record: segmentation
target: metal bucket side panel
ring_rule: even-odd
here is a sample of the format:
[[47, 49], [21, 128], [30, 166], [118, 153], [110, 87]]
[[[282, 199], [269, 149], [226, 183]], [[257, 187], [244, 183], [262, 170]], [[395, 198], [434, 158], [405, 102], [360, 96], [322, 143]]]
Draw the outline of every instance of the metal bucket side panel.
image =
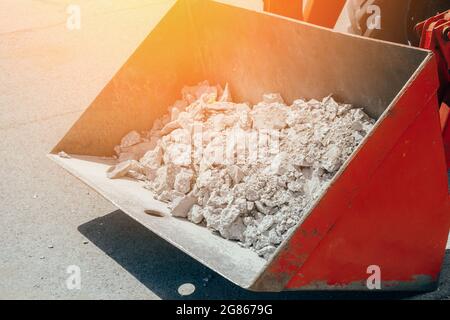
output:
[[437, 100], [433, 99], [398, 141], [394, 148], [373, 175], [369, 177], [356, 197], [350, 201], [346, 207], [333, 208], [330, 204], [329, 210], [339, 210], [342, 215], [287, 286], [288, 289], [308, 287], [323, 288], [342, 288], [354, 289], [359, 283], [361, 289], [368, 289], [365, 282], [373, 283], [378, 275], [384, 290], [426, 290], [433, 289], [433, 284], [437, 284], [446, 246], [450, 224], [450, 213], [447, 207], [447, 179], [438, 123]]
[[[398, 143], [407, 129], [419, 116], [431, 99], [434, 99], [438, 84], [434, 58], [427, 62], [423, 69], [418, 70], [415, 79], [405, 87], [404, 91], [393, 104], [392, 108], [383, 117], [370, 135], [348, 163], [341, 171], [310, 214], [297, 229], [289, 240], [280, 248], [267, 269], [260, 276], [252, 288], [257, 291], [279, 291], [285, 288], [291, 280], [295, 276], [317, 247], [334, 227], [337, 221], [349, 211], [353, 200], [362, 192], [369, 181]], [[442, 144], [438, 144], [436, 151], [441, 157], [439, 161], [443, 163], [443, 149]], [[442, 187], [439, 183], [444, 177], [438, 177], [438, 187]], [[431, 165], [439, 167], [439, 163], [432, 163]], [[359, 228], [355, 224], [353, 228]]]
[[115, 145], [119, 144], [122, 137], [132, 130], [148, 130], [154, 120], [167, 113], [167, 109], [180, 95], [180, 90], [184, 85], [199, 82], [203, 77], [199, 49], [192, 40], [196, 38], [189, 14], [188, 2], [184, 1], [178, 1], [142, 43], [135, 52], [102, 91], [81, 117], [54, 149], [51, 153], [56, 153], [62, 150], [71, 154], [98, 156], [111, 156]]

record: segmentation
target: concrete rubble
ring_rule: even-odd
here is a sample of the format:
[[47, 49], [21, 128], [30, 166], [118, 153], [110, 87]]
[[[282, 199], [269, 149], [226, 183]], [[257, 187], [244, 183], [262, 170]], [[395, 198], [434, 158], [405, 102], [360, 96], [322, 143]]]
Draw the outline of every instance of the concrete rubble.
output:
[[321, 100], [297, 100], [289, 107], [279, 94], [265, 94], [261, 102], [254, 106], [244, 103], [233, 103], [229, 87], [211, 86], [206, 81], [195, 86], [182, 89], [182, 98], [169, 108], [169, 113], [154, 122], [151, 131], [140, 133], [134, 131], [125, 136], [116, 148], [118, 164], [110, 169], [107, 174], [110, 179], [129, 177], [146, 182], [145, 187], [151, 190], [157, 200], [168, 203], [173, 215], [207, 227], [227, 239], [237, 241], [243, 246], [254, 250], [261, 256], [268, 259], [304, 216], [375, 123], [362, 109], [354, 108], [350, 105], [337, 103], [331, 96]]

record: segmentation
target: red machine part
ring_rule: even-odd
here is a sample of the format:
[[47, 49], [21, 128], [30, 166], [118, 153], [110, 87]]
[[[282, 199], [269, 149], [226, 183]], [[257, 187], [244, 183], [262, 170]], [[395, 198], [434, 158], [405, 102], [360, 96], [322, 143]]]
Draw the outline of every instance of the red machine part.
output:
[[445, 150], [447, 159], [447, 167], [449, 171], [450, 169], [450, 121], [449, 112], [450, 114], [450, 109], [448, 105], [444, 104], [443, 104], [441, 108], [441, 114], [445, 112], [446, 114], [441, 118], [444, 122], [445, 117], [447, 118], [446, 125], [444, 125], [443, 135], [444, 143]]
[[265, 11], [288, 17], [293, 18], [299, 20], [303, 20], [303, 0], [264, 0], [264, 9]]
[[421, 37], [420, 46], [423, 48], [433, 51], [436, 57], [438, 68], [440, 83], [440, 87], [438, 91], [438, 96], [440, 104], [440, 112], [441, 126], [443, 134], [445, 150], [446, 150], [447, 164], [448, 169], [450, 170], [450, 116], [449, 118], [450, 110], [449, 106], [450, 104], [450, 10], [431, 18], [417, 25], [416, 29]]
[[306, 21], [313, 24], [322, 26], [324, 27], [333, 28], [347, 0], [309, 0], [306, 5], [304, 12], [303, 9], [303, 0], [264, 0], [264, 11], [270, 12], [292, 18]]
[[308, 0], [304, 13], [305, 21], [317, 25], [330, 28], [334, 28], [339, 17], [345, 5], [346, 0]]

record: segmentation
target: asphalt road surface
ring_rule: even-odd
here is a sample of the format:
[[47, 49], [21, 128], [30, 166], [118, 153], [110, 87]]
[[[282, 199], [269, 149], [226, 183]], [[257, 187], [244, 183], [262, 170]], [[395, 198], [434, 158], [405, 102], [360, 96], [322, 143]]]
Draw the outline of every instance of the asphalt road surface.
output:
[[[0, 178], [0, 299], [181, 299], [178, 289], [181, 284], [193, 283], [197, 290], [187, 299], [240, 299], [273, 298], [277, 299], [384, 298], [444, 299], [450, 297], [450, 254], [446, 257], [439, 291], [427, 294], [379, 294], [307, 292], [303, 293], [257, 294], [240, 289], [159, 238], [123, 213], [47, 159], [46, 155], [70, 127], [171, 5], [172, 1], [121, 0], [1, 0], [0, 5], [0, 146], [1, 153]], [[66, 284], [68, 266], [79, 266], [81, 273], [81, 290], [69, 290]], [[81, 29], [71, 31], [67, 24], [69, 3], [81, 7]]]

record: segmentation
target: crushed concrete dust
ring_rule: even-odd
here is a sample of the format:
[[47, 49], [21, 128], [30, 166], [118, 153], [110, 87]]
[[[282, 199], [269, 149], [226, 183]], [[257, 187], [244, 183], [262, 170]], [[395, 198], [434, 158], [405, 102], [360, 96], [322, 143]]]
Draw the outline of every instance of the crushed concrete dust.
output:
[[207, 81], [195, 86], [182, 89], [182, 98], [169, 108], [169, 113], [153, 122], [153, 128], [148, 132], [140, 133], [133, 131], [126, 135], [115, 149], [119, 163], [106, 173], [110, 179], [129, 177], [146, 182], [146, 188], [152, 191], [156, 199], [168, 203], [173, 216], [187, 219], [196, 224], [202, 224], [227, 239], [238, 241], [241, 245], [254, 250], [261, 256], [268, 259], [299, 222], [344, 163], [376, 123], [366, 115], [363, 110], [347, 104], [341, 104], [328, 97], [322, 100], [297, 100], [289, 107], [279, 94], [266, 94], [261, 102], [254, 106], [244, 103], [233, 103], [228, 85], [223, 89], [219, 86], [210, 86]]

